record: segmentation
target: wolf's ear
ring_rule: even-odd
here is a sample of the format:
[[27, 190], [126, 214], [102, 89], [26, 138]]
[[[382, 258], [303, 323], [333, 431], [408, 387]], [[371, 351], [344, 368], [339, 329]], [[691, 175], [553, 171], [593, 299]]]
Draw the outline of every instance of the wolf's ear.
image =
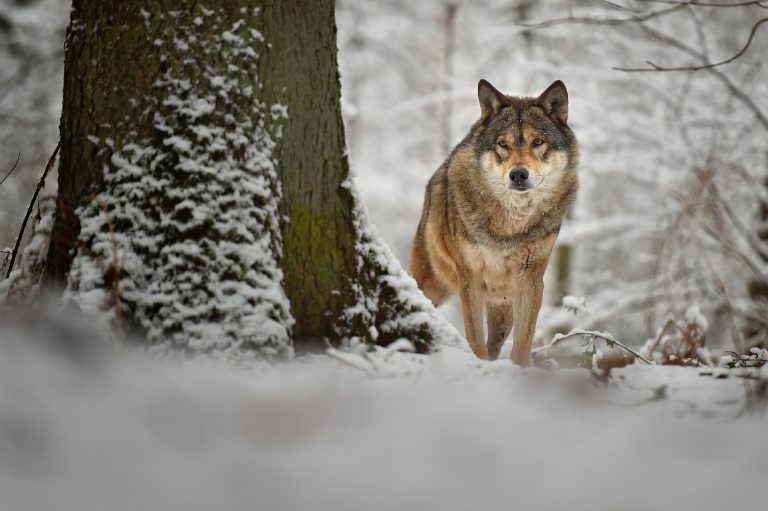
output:
[[499, 112], [500, 109], [507, 105], [508, 102], [506, 96], [499, 91], [492, 85], [487, 80], [481, 79], [478, 84], [478, 97], [481, 108], [481, 119], [483, 122], [487, 120], [493, 115]]
[[567, 124], [568, 114], [568, 95], [567, 90], [562, 81], [557, 80], [546, 89], [537, 99], [535, 104], [543, 109], [547, 115], [553, 118], [563, 124]]

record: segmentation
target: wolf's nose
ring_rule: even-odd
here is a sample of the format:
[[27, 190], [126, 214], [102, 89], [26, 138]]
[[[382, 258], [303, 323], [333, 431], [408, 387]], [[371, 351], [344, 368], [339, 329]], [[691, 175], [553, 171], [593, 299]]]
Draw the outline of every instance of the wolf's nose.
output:
[[511, 170], [509, 176], [512, 182], [516, 185], [521, 185], [525, 183], [529, 176], [529, 173], [527, 169], [520, 167], [518, 167]]

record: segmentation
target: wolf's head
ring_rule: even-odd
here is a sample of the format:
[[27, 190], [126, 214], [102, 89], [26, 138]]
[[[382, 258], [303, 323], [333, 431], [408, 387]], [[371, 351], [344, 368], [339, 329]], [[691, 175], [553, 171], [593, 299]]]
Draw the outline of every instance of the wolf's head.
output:
[[505, 96], [484, 79], [478, 83], [478, 96], [481, 108], [481, 118], [476, 125], [476, 156], [485, 178], [497, 194], [512, 194], [551, 190], [556, 188], [567, 174], [575, 170], [577, 155], [575, 136], [568, 126], [568, 95], [565, 85], [560, 81], [553, 82], [538, 98]]

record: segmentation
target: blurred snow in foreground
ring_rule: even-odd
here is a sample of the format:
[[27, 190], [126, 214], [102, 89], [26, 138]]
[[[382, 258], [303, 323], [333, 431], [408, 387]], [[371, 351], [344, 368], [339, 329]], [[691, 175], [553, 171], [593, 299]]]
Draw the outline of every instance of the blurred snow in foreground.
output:
[[3, 509], [23, 510], [250, 509], [268, 510], [591, 509], [596, 510], [687, 509], [727, 509], [737, 500], [740, 508], [761, 508], [768, 469], [764, 439], [768, 418], [745, 412], [745, 385], [754, 384], [732, 370], [726, 380], [700, 374], [704, 369], [636, 366], [615, 370], [605, 384], [585, 370], [546, 371], [516, 368], [507, 361], [483, 362], [456, 348], [443, 348], [429, 356], [382, 349], [370, 354], [343, 352], [301, 357], [289, 363], [235, 368], [209, 362], [153, 362], [140, 356], [95, 348], [85, 332], [74, 327], [37, 321], [34, 329], [4, 316], [0, 330], [0, 492]]

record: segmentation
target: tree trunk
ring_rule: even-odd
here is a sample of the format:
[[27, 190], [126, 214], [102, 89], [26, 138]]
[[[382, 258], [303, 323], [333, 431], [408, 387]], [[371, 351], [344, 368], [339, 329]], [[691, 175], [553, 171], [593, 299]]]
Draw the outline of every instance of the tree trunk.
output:
[[59, 173], [59, 198], [48, 264], [48, 280], [66, 287], [65, 296], [86, 311], [165, 348], [171, 345], [195, 351], [233, 353], [249, 347], [271, 357], [290, 353], [291, 343], [351, 339], [384, 344], [405, 336], [424, 349], [438, 336], [454, 340], [456, 332], [445, 324], [377, 238], [368, 232], [366, 217], [350, 182], [341, 115], [333, 0], [306, 3], [298, 0], [233, 1], [209, 10], [195, 2], [160, 0], [138, 4], [116, 0], [74, 0], [66, 48], [64, 101], [61, 125], [62, 152]]
[[264, 85], [264, 101], [287, 105], [289, 115], [283, 126], [283, 135], [277, 146], [278, 172], [282, 186], [281, 213], [290, 220], [282, 224], [284, 288], [291, 301], [294, 317], [299, 318], [294, 328], [294, 339], [307, 341], [335, 336], [334, 317], [350, 303], [350, 278], [356, 272], [355, 235], [352, 216], [355, 201], [344, 185], [349, 176], [340, 106], [340, 88], [336, 54], [336, 32], [333, 0], [313, 2], [275, 0], [264, 4], [262, 31], [271, 46], [260, 58], [260, 75], [268, 78]]

